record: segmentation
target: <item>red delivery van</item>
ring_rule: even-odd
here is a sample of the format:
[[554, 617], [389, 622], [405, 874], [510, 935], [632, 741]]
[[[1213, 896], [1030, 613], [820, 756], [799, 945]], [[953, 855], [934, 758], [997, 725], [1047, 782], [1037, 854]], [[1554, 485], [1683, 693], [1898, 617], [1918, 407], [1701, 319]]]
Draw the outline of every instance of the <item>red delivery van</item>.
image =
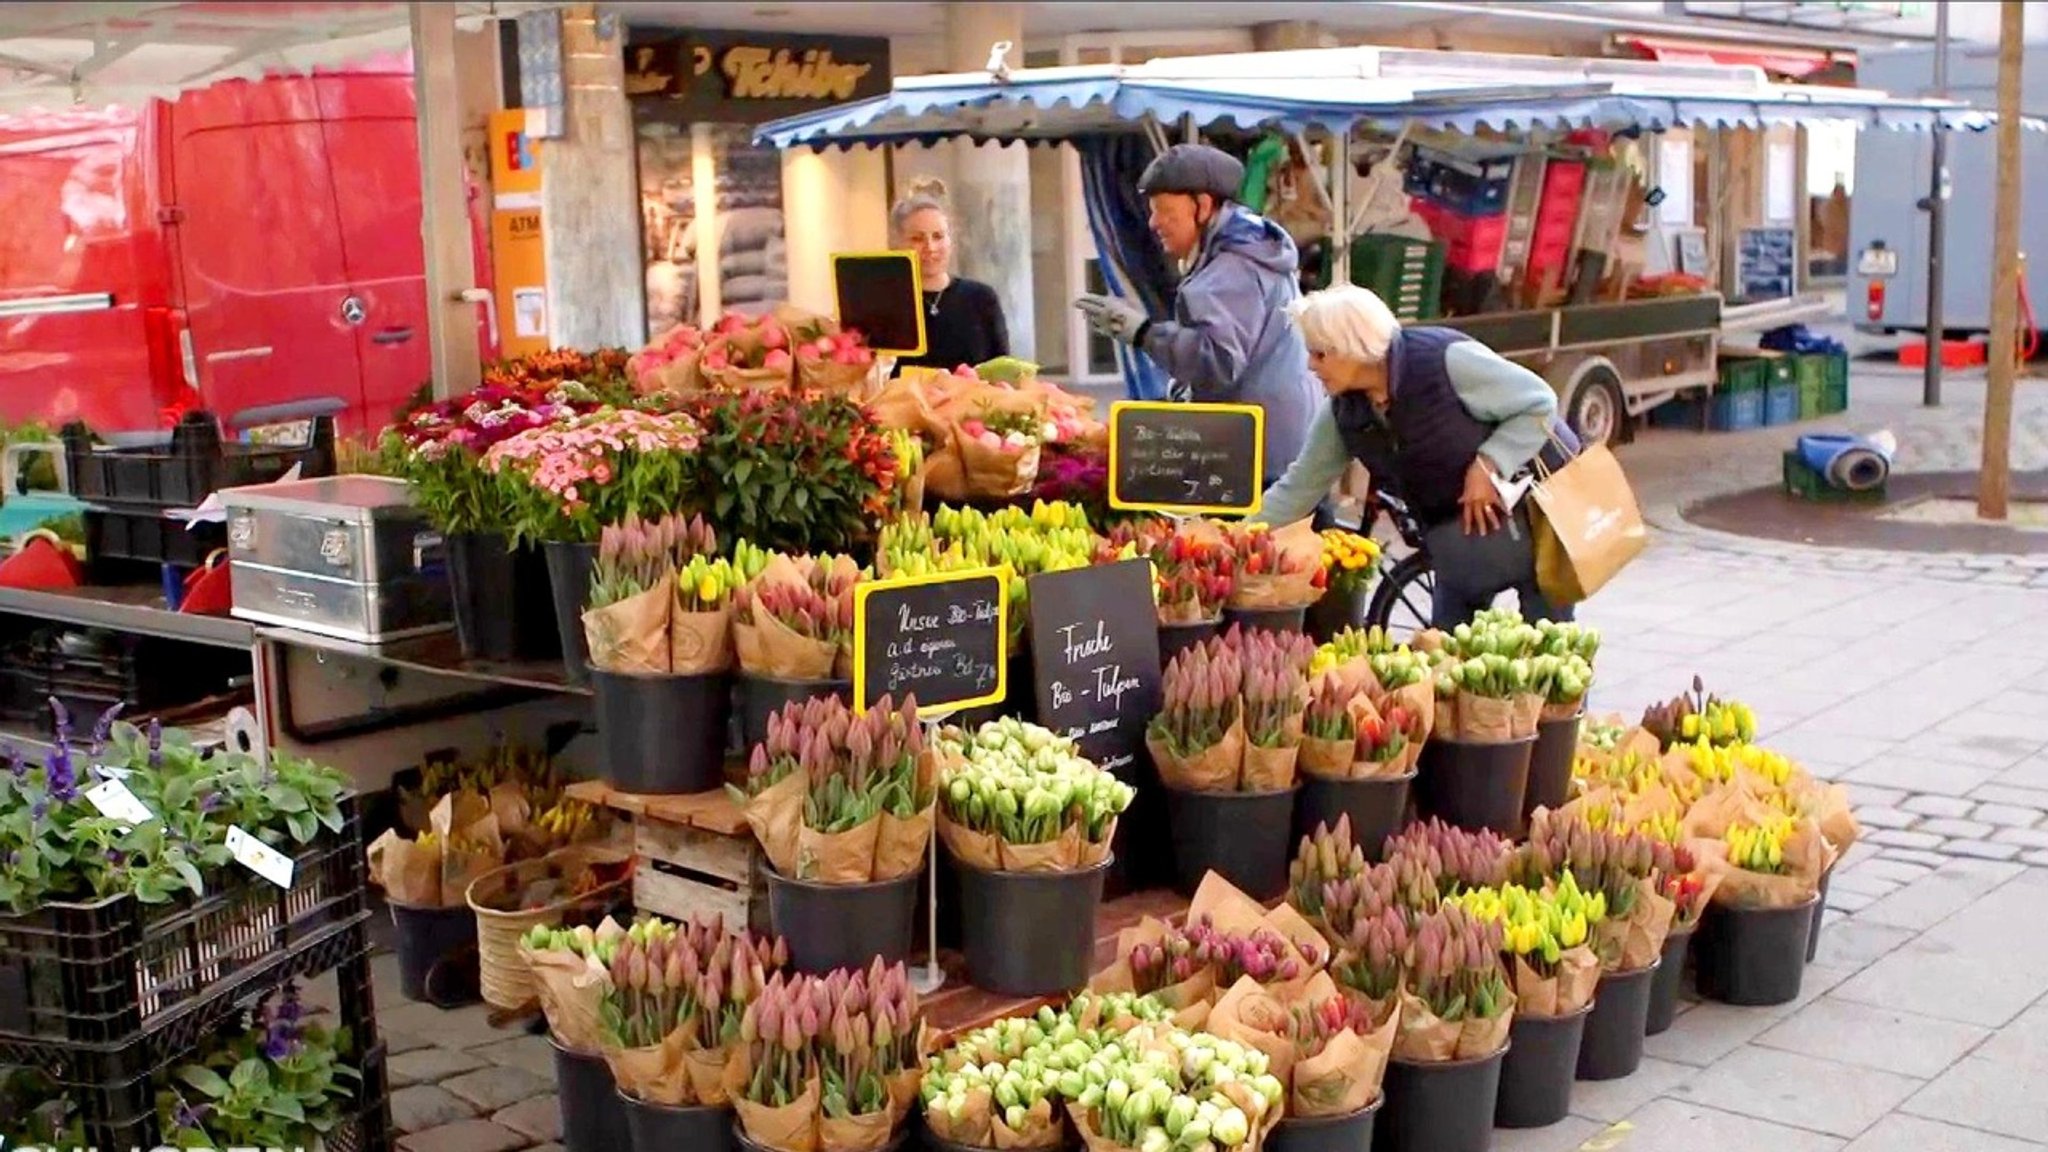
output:
[[[410, 65], [403, 64], [223, 83], [138, 109], [51, 112], [0, 120], [0, 422], [82, 420], [99, 432], [167, 428], [177, 408], [204, 407], [235, 429], [332, 412], [348, 431], [375, 430], [430, 376], [418, 151]], [[488, 240], [472, 187], [471, 232], [481, 284], [488, 285]], [[496, 356], [487, 308], [479, 307], [479, 338], [487, 358]]]

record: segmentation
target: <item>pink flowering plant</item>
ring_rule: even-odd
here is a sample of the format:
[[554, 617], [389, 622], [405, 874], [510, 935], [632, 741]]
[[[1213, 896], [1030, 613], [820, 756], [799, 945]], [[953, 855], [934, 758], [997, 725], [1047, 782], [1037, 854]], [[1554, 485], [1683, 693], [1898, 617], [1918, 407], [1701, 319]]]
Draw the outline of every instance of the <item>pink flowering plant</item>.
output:
[[605, 408], [564, 421], [534, 427], [498, 442], [483, 454], [482, 470], [495, 481], [495, 495], [505, 510], [507, 532], [516, 543], [560, 542], [595, 543], [605, 525], [623, 522], [629, 514], [654, 519], [686, 506], [693, 493], [691, 459], [699, 448], [699, 427], [693, 417], [680, 413], [655, 413], [629, 408]]
[[381, 471], [406, 480], [421, 511], [438, 530], [448, 534], [502, 531], [503, 513], [492, 477], [483, 470], [483, 458], [490, 449], [514, 436], [565, 421], [597, 406], [588, 391], [564, 385], [521, 388], [491, 383], [457, 399], [416, 404], [384, 432], [379, 446]]

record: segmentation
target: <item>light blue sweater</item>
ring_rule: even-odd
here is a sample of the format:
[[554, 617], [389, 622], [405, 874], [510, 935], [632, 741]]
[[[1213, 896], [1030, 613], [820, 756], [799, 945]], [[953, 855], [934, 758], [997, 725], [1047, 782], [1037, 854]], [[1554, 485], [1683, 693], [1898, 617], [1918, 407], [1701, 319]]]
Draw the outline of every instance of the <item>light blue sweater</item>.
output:
[[[1509, 478], [1527, 466], [1545, 445], [1559, 404], [1552, 386], [1535, 372], [1505, 359], [1476, 339], [1452, 343], [1445, 351], [1445, 368], [1459, 399], [1474, 418], [1496, 428], [1479, 450], [1493, 463], [1501, 476]], [[1289, 525], [1311, 514], [1353, 459], [1338, 430], [1331, 404], [1323, 403], [1310, 426], [1303, 451], [1277, 482], [1264, 493], [1256, 518], [1273, 525]]]

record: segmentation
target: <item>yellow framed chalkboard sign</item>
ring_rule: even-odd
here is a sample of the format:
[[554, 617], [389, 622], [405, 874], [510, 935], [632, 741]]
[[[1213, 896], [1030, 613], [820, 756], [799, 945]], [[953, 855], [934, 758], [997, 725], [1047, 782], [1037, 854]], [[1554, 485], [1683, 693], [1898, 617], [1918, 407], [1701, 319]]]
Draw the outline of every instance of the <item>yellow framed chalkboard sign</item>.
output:
[[863, 712], [886, 694], [899, 701], [907, 694], [915, 696], [920, 712], [949, 711], [1002, 702], [1007, 694], [1010, 568], [1003, 565], [859, 583], [854, 590], [853, 698], [856, 711]]
[[838, 253], [831, 256], [838, 318], [841, 327], [859, 332], [878, 355], [913, 357], [925, 355], [928, 340], [920, 269], [916, 253], [908, 251]]
[[1116, 509], [1194, 515], [1245, 515], [1256, 511], [1262, 499], [1264, 410], [1257, 405], [1134, 401], [1120, 401], [1112, 404], [1109, 425], [1109, 504]]

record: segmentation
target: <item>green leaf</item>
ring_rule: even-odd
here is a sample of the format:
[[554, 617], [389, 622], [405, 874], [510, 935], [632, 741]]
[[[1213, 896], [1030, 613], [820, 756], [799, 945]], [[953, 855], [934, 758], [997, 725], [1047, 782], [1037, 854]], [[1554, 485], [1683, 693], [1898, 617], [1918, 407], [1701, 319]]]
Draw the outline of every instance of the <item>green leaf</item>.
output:
[[269, 1081], [268, 1071], [263, 1061], [257, 1058], [253, 1057], [240, 1061], [229, 1075], [228, 1082], [233, 1090], [244, 1091], [261, 1086], [267, 1086]]
[[264, 1102], [259, 1111], [273, 1116], [292, 1121], [303, 1123], [306, 1117], [304, 1110], [298, 1099], [290, 1096], [274, 1096]]
[[177, 1078], [196, 1090], [216, 1099], [226, 1096], [232, 1089], [229, 1082], [210, 1069], [200, 1065], [188, 1065], [178, 1069]]
[[286, 816], [286, 824], [291, 835], [296, 842], [302, 844], [310, 842], [318, 834], [318, 822], [310, 812], [295, 812]]

